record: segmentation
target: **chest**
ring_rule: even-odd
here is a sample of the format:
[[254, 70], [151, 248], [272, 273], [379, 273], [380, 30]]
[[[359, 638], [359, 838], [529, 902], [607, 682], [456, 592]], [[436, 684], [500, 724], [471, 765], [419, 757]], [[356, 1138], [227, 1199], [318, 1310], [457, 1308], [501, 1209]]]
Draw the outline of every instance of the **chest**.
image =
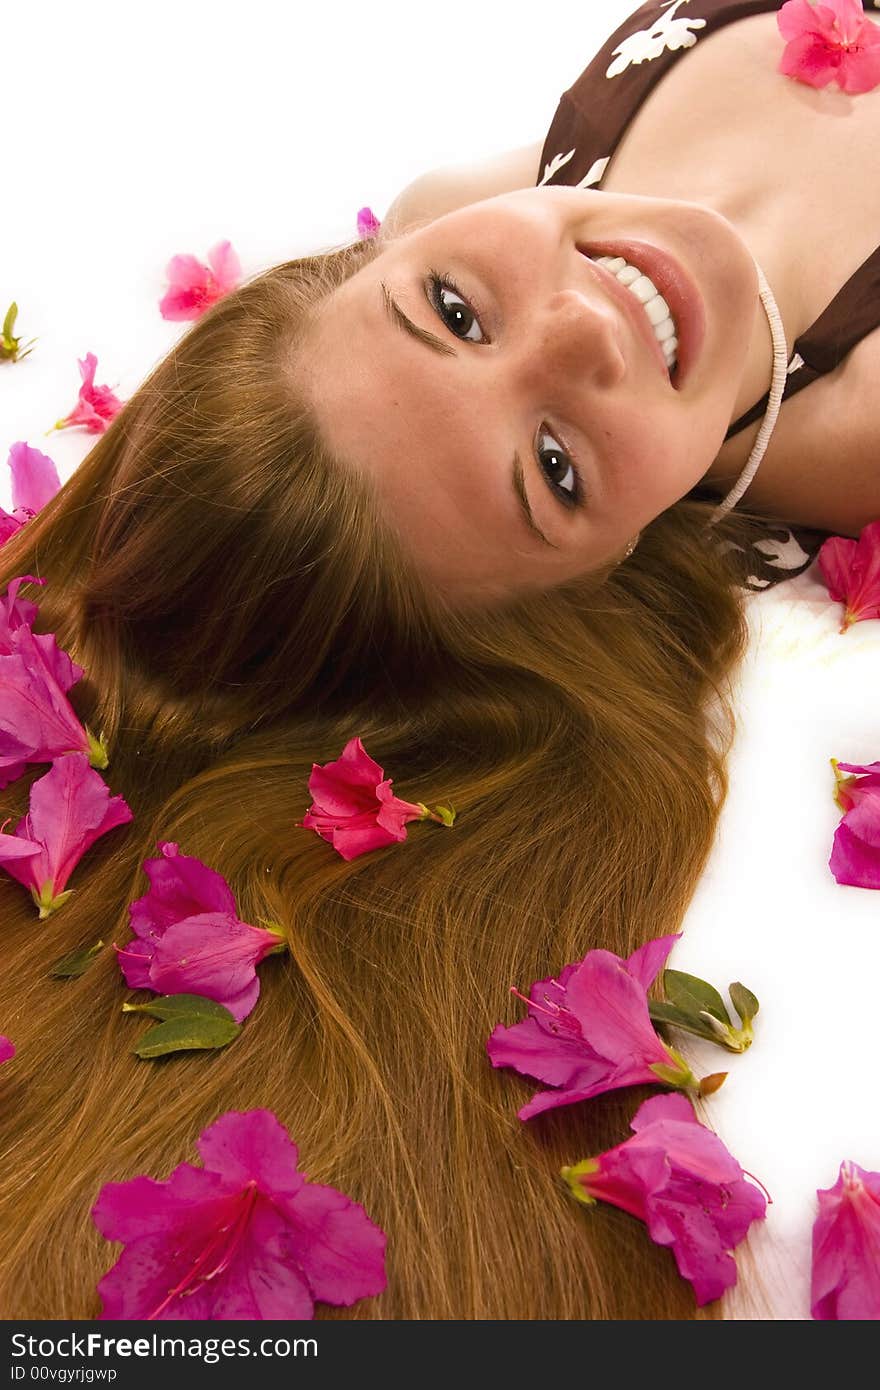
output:
[[[814, 89], [776, 72], [783, 45], [775, 11], [740, 19], [697, 41], [654, 88], [631, 121], [606, 171], [602, 189], [698, 202], [716, 208], [738, 228], [766, 274], [782, 314], [789, 354], [797, 337], [813, 324], [853, 273], [880, 243], [880, 89], [853, 97], [832, 88]], [[875, 407], [880, 358], [880, 330], [863, 337], [836, 369], [786, 401], [759, 472], [747, 493], [747, 504], [825, 529], [855, 532], [880, 513], [880, 472], [875, 459], [880, 440], [880, 411]], [[761, 425], [759, 420], [725, 443], [718, 457], [734, 475], [744, 465]], [[747, 410], [770, 385], [769, 334], [766, 376], [742, 407]]]

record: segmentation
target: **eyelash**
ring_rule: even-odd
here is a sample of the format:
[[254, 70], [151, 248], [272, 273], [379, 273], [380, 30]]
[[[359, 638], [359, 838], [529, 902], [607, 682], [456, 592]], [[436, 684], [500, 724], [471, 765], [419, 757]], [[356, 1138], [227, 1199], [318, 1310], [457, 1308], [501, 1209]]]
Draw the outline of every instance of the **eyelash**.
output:
[[[481, 332], [486, 337], [482, 324], [483, 316], [478, 306], [473, 306], [449, 275], [430, 268], [428, 272], [427, 285], [428, 297], [435, 310], [450, 332], [455, 333], [446, 316], [448, 311], [441, 298], [441, 291], [447, 289], [460, 299], [476, 320]], [[574, 459], [565, 448], [545, 451], [561, 453], [568, 463], [574, 479], [574, 487], [570, 490], [562, 489], [549, 478], [538, 457], [538, 465], [550, 488], [566, 507], [572, 508], [582, 505], [583, 491], [580, 474]], [[556, 435], [542, 425], [537, 439], [547, 435], [556, 440]], [[459, 341], [471, 341], [459, 337]]]

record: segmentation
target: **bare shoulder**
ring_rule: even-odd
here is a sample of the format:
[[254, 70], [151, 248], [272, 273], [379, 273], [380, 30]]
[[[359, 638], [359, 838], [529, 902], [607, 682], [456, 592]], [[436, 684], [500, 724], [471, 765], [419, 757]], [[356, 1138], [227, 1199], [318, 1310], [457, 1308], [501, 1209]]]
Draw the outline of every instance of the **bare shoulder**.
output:
[[415, 225], [433, 220], [467, 205], [522, 188], [535, 186], [540, 176], [539, 167], [543, 140], [494, 155], [483, 160], [445, 165], [429, 171], [412, 182], [395, 199], [382, 222], [382, 231], [387, 235], [398, 235]]

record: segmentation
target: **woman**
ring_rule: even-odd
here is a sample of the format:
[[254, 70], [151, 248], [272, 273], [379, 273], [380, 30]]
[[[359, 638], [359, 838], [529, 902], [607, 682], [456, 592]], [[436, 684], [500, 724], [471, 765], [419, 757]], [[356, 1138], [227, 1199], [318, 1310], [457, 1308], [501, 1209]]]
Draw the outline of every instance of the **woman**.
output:
[[[855, 532], [878, 511], [861, 414], [847, 409], [870, 370], [871, 337], [781, 410], [743, 507], [722, 505], [753, 455], [765, 413], [727, 440], [724, 434], [769, 388], [774, 340], [761, 274], [782, 317], [787, 351], [865, 254], [864, 188], [842, 156], [868, 137], [879, 99], [810, 91], [779, 76], [775, 6], [704, 4], [725, 20], [672, 66], [626, 127], [598, 186], [588, 180], [598, 157], [575, 139], [566, 99], [543, 146], [486, 175], [421, 180], [397, 202], [376, 239], [276, 267], [224, 299], [200, 320], [146, 380], [56, 499], [1, 550], [0, 580], [41, 575], [39, 623], [87, 672], [70, 694], [80, 718], [109, 742], [108, 782], [129, 801], [135, 820], [97, 843], [61, 912], [37, 932], [33, 905], [11, 879], [0, 888], [7, 946], [0, 1017], [18, 1049], [2, 1112], [0, 1307], [7, 1318], [94, 1317], [101, 1307], [94, 1288], [113, 1257], [88, 1217], [102, 1184], [191, 1161], [198, 1132], [224, 1111], [266, 1106], [290, 1129], [311, 1178], [343, 1188], [388, 1232], [388, 1290], [342, 1316], [394, 1318], [674, 1318], [694, 1315], [693, 1292], [636, 1222], [614, 1210], [586, 1214], [559, 1190], [559, 1167], [621, 1140], [642, 1093], [629, 1090], [520, 1124], [524, 1079], [489, 1066], [484, 1043], [496, 1022], [522, 1016], [509, 994], [601, 945], [622, 954], [678, 926], [706, 858], [725, 787], [724, 683], [746, 643], [737, 557], [807, 560], [775, 522]], [[176, 842], [229, 880], [242, 920], [280, 923], [290, 952], [262, 967], [259, 1007], [231, 1047], [154, 1064], [137, 1061], [116, 955], [158, 840]], [[406, 843], [347, 861], [302, 827], [309, 773], [358, 735], [407, 800], [455, 805], [453, 830], [412, 827]], [[620, 240], [664, 249], [698, 293], [681, 313], [703, 318], [672, 379], [610, 269], [586, 257]], [[100, 938], [109, 944], [88, 972], [61, 985], [46, 976], [61, 953]], [[682, 10], [649, 4], [632, 16], [587, 71], [606, 72], [619, 41]], [[23, 814], [35, 768], [5, 790], [4, 817]], [[775, 564], [750, 582], [791, 572]]]

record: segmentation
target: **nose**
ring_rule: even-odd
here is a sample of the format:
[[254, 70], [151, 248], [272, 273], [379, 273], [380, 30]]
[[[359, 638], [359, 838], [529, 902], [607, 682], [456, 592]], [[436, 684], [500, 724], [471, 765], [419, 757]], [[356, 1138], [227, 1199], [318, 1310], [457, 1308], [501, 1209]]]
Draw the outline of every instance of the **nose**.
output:
[[541, 310], [535, 314], [532, 326], [522, 346], [522, 371], [533, 378], [537, 375], [550, 377], [557, 387], [563, 381], [583, 382], [586, 378], [605, 389], [615, 385], [626, 372], [626, 364], [622, 347], [622, 314], [618, 307], [602, 297], [601, 287], [595, 286], [585, 291], [575, 288], [561, 289], [547, 298]]

